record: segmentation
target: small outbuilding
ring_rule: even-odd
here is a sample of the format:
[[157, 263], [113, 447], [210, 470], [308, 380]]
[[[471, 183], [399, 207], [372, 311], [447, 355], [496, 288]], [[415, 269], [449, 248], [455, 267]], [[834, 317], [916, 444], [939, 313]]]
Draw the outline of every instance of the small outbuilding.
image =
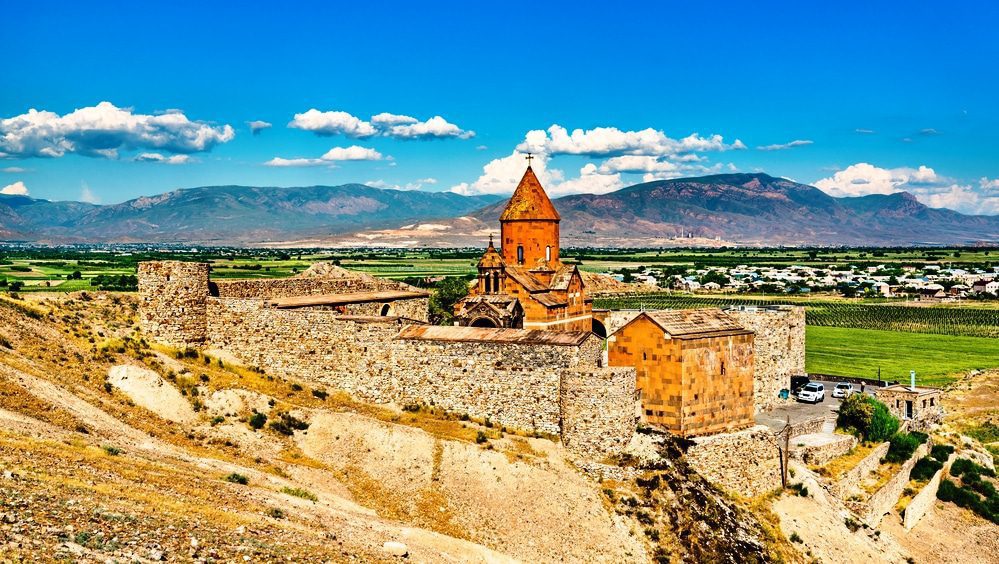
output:
[[642, 419], [647, 423], [661, 426], [675, 435], [689, 437], [738, 430], [752, 425], [754, 421], [753, 381], [754, 367], [754, 333], [744, 328], [732, 317], [717, 309], [671, 310], [643, 312], [608, 337], [608, 361], [611, 366], [635, 367], [636, 371], [636, 385], [641, 397]]
[[907, 386], [897, 384], [877, 389], [876, 393], [879, 400], [887, 406], [890, 412], [900, 420], [909, 421], [912, 428], [919, 429], [941, 421], [943, 416], [943, 410], [940, 401], [942, 391], [938, 388]]

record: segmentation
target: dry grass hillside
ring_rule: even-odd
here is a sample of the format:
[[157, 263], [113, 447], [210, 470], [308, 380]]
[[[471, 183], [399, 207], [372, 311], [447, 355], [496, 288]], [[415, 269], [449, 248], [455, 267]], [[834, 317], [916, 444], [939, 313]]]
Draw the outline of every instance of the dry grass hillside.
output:
[[[741, 542], [761, 561], [788, 548], [747, 511], [701, 482], [675, 483], [655, 493], [630, 482], [600, 484], [577, 469], [557, 442], [418, 406], [382, 407], [358, 403], [343, 394], [240, 366], [225, 358], [193, 350], [177, 350], [150, 343], [137, 332], [135, 297], [125, 294], [83, 293], [0, 298], [0, 557], [50, 560], [103, 561], [110, 559], [235, 561], [239, 560], [380, 561], [406, 559], [436, 562], [568, 561], [692, 561], [705, 554], [732, 561]], [[718, 530], [704, 530], [693, 515], [662, 504], [675, 496], [688, 496], [717, 517]]]

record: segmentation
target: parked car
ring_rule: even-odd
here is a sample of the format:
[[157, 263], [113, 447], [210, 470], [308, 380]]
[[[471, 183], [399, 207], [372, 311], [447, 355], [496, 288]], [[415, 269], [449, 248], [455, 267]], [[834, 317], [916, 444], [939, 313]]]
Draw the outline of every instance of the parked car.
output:
[[790, 390], [793, 395], [797, 395], [798, 392], [806, 385], [810, 382], [809, 376], [802, 375], [800, 376], [791, 376]]
[[823, 384], [812, 382], [803, 387], [797, 396], [797, 401], [816, 403], [824, 401], [825, 394]]
[[836, 384], [832, 394], [833, 398], [845, 398], [853, 394], [855, 390], [854, 389], [852, 383], [841, 382]]

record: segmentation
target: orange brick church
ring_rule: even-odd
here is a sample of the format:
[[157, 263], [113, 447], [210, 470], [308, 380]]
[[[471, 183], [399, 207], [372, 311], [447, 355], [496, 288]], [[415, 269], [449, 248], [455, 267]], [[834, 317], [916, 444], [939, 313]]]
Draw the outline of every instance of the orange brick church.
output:
[[501, 250], [495, 249], [491, 236], [489, 245], [478, 264], [478, 282], [471, 290], [468, 296], [456, 304], [455, 313], [460, 326], [516, 328], [561, 331], [592, 331], [592, 300], [586, 296], [582, 278], [576, 266], [563, 264], [559, 255], [559, 215], [531, 167], [526, 171], [500, 218], [501, 228]]

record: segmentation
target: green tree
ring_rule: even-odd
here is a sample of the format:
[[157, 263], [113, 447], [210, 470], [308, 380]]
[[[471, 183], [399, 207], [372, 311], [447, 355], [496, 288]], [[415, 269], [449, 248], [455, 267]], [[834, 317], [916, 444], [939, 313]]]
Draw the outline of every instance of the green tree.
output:
[[429, 299], [430, 319], [431, 323], [442, 325], [450, 325], [454, 319], [454, 305], [467, 295], [469, 290], [468, 281], [462, 277], [449, 277], [436, 284]]

